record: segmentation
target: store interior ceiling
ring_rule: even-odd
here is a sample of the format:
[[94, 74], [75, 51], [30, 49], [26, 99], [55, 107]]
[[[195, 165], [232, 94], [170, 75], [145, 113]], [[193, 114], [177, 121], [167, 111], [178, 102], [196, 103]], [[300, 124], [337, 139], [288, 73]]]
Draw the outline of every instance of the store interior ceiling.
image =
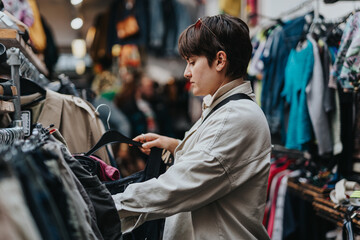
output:
[[[74, 67], [69, 57], [71, 54], [71, 44], [72, 40], [79, 38], [85, 39], [88, 29], [92, 26], [97, 15], [106, 11], [113, 0], [83, 0], [81, 4], [76, 5], [72, 5], [70, 0], [37, 0], [40, 13], [51, 28], [53, 34], [60, 53], [65, 57], [59, 58], [58, 62], [59, 70], [69, 70], [68, 67]], [[148, 71], [161, 82], [165, 82], [172, 76], [176, 78], [182, 78], [186, 63], [181, 59], [163, 59], [153, 58], [150, 56], [146, 56], [150, 59], [147, 60], [148, 64]], [[70, 23], [76, 17], [81, 17], [83, 20], [83, 26], [78, 30], [72, 29]]]
[[[70, 0], [37, 0], [39, 10], [41, 14], [50, 26], [51, 28], [57, 44], [61, 52], [65, 52], [70, 51], [71, 41], [77, 38], [85, 38], [87, 31], [92, 24], [96, 16], [100, 13], [106, 10], [112, 1], [113, 0], [86, 0], [79, 4], [75, 6], [71, 4]], [[70, 25], [72, 19], [76, 17], [82, 17], [84, 24], [82, 28], [78, 30], [72, 29]]]

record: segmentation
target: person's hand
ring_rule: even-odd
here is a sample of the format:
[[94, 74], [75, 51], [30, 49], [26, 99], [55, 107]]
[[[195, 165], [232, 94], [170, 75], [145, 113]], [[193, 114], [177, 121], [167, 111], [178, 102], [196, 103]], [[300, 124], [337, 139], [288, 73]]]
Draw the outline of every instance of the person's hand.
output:
[[137, 136], [132, 140], [137, 141], [138, 141], [143, 143], [141, 148], [139, 149], [145, 154], [149, 155], [152, 147], [156, 147], [161, 148], [168, 150], [173, 154], [175, 149], [179, 143], [180, 142], [176, 139], [160, 135], [153, 133], [149, 133], [145, 134], [142, 134]]

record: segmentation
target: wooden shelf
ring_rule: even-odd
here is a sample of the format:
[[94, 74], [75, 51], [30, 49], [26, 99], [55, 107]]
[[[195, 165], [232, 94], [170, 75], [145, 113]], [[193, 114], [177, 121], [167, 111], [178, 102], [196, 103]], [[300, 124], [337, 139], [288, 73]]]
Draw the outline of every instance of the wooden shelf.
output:
[[302, 183], [298, 182], [294, 179], [290, 178], [288, 181], [288, 189], [293, 192], [295, 193], [305, 200], [310, 201], [312, 201], [316, 198], [326, 198], [332, 189], [325, 189], [306, 183]]
[[32, 50], [30, 46], [28, 46], [16, 30], [12, 29], [0, 29], [0, 43], [4, 44], [7, 49], [11, 48], [12, 47], [19, 48], [20, 50], [39, 71], [40, 72], [46, 76], [48, 75], [48, 71], [45, 65], [35, 54]]
[[[347, 208], [344, 206], [338, 206], [330, 200], [322, 198], [315, 198], [313, 204], [312, 204], [315, 210], [317, 215], [326, 219], [336, 224], [341, 227], [343, 226], [344, 218], [345, 220], [345, 215]], [[354, 226], [354, 230], [358, 235], [360, 232], [360, 222], [359, 213], [352, 218], [353, 228]]]
[[[340, 227], [342, 227], [345, 218], [345, 214], [347, 209], [345, 206], [338, 206], [329, 199], [329, 194], [332, 189], [326, 189], [322, 188], [306, 183], [301, 183], [293, 179], [289, 179], [288, 184], [288, 190], [297, 195], [301, 198], [312, 203], [315, 213], [322, 218], [326, 219], [326, 220], [335, 224]], [[355, 233], [358, 234], [360, 233], [360, 212], [352, 220], [354, 228]]]

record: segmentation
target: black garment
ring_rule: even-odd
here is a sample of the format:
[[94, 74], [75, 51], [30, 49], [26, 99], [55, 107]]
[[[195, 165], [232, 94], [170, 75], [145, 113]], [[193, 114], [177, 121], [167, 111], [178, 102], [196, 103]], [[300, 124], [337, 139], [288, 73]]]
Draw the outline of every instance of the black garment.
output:
[[41, 22], [43, 26], [46, 37], [46, 47], [44, 51], [44, 61], [47, 68], [49, 72], [49, 78], [51, 78], [54, 70], [55, 65], [57, 62], [59, 56], [59, 52], [53, 36], [52, 30], [43, 17], [41, 15]]
[[[106, 186], [112, 194], [120, 193], [124, 191], [128, 185], [134, 183], [139, 182], [143, 182], [152, 178], [157, 177], [164, 173], [166, 167], [161, 158], [162, 154], [162, 150], [157, 148], [152, 148], [151, 153], [148, 160], [147, 159], [147, 164], [144, 170], [133, 174], [127, 177], [114, 181], [109, 182], [105, 182]], [[131, 234], [124, 235], [122, 239], [126, 240], [156, 239], [160, 239], [164, 223], [164, 219], [159, 219], [146, 222], [134, 230], [133, 230]]]
[[105, 240], [107, 239], [111, 240], [120, 239], [122, 234], [120, 220], [113, 200], [110, 193], [96, 175], [93, 175], [82, 166], [80, 162], [73, 157], [63, 148], [64, 157], [69, 166], [81, 183], [85, 189], [94, 207], [96, 215], [97, 225], [102, 235]]
[[340, 105], [340, 111], [341, 133], [341, 141], [343, 145], [343, 149], [339, 157], [338, 164], [338, 170], [341, 176], [346, 177], [352, 174], [353, 160], [353, 156], [352, 156], [354, 148], [354, 136], [353, 125], [354, 127], [353, 116], [354, 112], [353, 108], [354, 104], [353, 100], [354, 100], [352, 92], [344, 92], [340, 85], [338, 83], [338, 90]]
[[162, 160], [161, 155], [162, 157], [162, 150], [158, 148], [152, 148], [151, 153], [147, 162], [145, 169], [142, 171], [137, 172], [129, 176], [113, 181], [105, 182], [105, 185], [112, 195], [124, 192], [126, 188], [129, 184], [141, 182], [143, 182], [152, 178], [160, 176], [161, 174], [165, 172], [166, 167]]

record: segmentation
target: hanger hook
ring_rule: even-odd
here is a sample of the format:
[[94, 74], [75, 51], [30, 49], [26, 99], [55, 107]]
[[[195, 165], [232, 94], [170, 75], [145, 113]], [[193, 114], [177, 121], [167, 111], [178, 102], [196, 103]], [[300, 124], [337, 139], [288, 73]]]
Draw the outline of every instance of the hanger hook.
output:
[[95, 110], [95, 112], [99, 113], [98, 110], [100, 107], [105, 106], [107, 107], [109, 112], [108, 113], [107, 122], [108, 130], [110, 130], [109, 120], [111, 115], [111, 108], [106, 104], [101, 104], [97, 106]]

